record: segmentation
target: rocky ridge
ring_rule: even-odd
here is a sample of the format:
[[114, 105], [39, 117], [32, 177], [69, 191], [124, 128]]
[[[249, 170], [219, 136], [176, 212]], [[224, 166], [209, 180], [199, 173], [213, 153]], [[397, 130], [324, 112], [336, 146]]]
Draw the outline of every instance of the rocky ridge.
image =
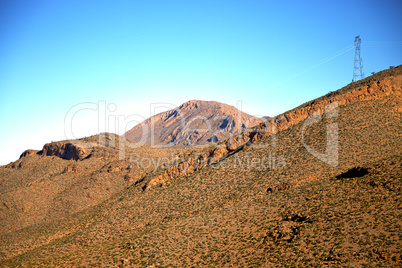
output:
[[[151, 178], [142, 188], [145, 190], [157, 185], [162, 185], [172, 178], [188, 174], [220, 161], [229, 155], [241, 150], [246, 146], [258, 141], [265, 137], [294, 125], [302, 121], [316, 113], [322, 113], [327, 109], [337, 106], [341, 106], [354, 103], [360, 101], [376, 100], [391, 95], [402, 96], [402, 65], [392, 69], [384, 71], [378, 74], [382, 79], [376, 81], [374, 77], [370, 77], [356, 83], [353, 83], [335, 92], [332, 92], [322, 97], [304, 104], [283, 114], [277, 116], [264, 123], [247, 130], [239, 135], [234, 136], [204, 151], [203, 153], [189, 156], [186, 160], [173, 166], [167, 168]], [[395, 109], [395, 113], [402, 115], [402, 107]], [[385, 73], [391, 73], [393, 75], [382, 77]]]

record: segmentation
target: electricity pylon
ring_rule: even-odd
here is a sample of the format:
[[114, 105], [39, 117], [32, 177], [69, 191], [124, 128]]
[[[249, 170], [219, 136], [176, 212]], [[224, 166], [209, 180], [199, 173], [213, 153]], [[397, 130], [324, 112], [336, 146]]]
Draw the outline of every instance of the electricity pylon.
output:
[[355, 43], [355, 56], [354, 65], [353, 80], [351, 81], [355, 82], [359, 80], [364, 78], [363, 62], [362, 60], [360, 48], [361, 43], [361, 39], [360, 36], [357, 36], [356, 35], [354, 45]]

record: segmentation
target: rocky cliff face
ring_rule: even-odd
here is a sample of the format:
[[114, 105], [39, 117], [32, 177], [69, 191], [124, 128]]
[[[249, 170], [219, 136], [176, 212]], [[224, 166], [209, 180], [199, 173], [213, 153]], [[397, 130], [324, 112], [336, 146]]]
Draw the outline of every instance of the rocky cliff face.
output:
[[172, 110], [155, 115], [127, 132], [123, 135], [129, 140], [135, 142], [140, 142], [141, 140], [146, 144], [172, 146], [189, 146], [202, 144], [219, 142], [229, 137], [234, 134], [242, 131], [247, 128], [254, 126], [264, 121], [263, 119], [257, 118], [240, 111], [234, 107], [229, 105], [213, 101], [191, 100]]

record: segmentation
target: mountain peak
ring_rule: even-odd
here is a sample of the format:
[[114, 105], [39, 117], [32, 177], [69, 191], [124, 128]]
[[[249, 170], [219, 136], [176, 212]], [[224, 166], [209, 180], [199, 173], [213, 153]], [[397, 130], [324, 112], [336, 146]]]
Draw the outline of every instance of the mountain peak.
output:
[[145, 134], [144, 129], [154, 129], [153, 138], [146, 136], [146, 144], [158, 145], [184, 146], [205, 144], [211, 142], [218, 142], [227, 138], [238, 131], [261, 123], [264, 120], [252, 116], [237, 109], [233, 106], [215, 101], [189, 100], [176, 108], [156, 115], [146, 120], [125, 133], [124, 136], [129, 140], [136, 142], [143, 140]]

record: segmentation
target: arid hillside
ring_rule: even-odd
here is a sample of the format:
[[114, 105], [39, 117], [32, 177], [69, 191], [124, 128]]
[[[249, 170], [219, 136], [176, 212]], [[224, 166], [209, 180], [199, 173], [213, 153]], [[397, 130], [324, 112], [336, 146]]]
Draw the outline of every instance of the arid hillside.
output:
[[263, 119], [251, 116], [239, 110], [232, 106], [214, 101], [191, 100], [181, 105], [177, 108], [156, 115], [146, 120], [124, 134], [125, 138], [134, 142], [159, 146], [189, 146], [206, 144], [219, 142], [250, 127], [252, 127], [264, 121]]
[[402, 65], [374, 75], [307, 103], [222, 141], [203, 148], [152, 148], [148, 146], [135, 148], [135, 144], [113, 135], [96, 136], [82, 139], [80, 143], [68, 141], [45, 145], [41, 152], [27, 151], [15, 162], [0, 168], [0, 227], [0, 266], [5, 267], [292, 267], [400, 267], [402, 263], [402, 204], [400, 196], [402, 189]]
[[[140, 147], [115, 134], [103, 133], [102, 134], [71, 141], [52, 142], [44, 145], [42, 151], [28, 150], [24, 151], [19, 160], [0, 168], [0, 234], [11, 232], [30, 225], [65, 216], [100, 203], [106, 200], [116, 193], [131, 185], [159, 166], [175, 159], [190, 149], [186, 148], [178, 149], [167, 148], [163, 149], [152, 148], [146, 145]], [[130, 165], [130, 159], [134, 161], [140, 156], [145, 157], [161, 158], [165, 163], [145, 163], [141, 165], [134, 163]]]

